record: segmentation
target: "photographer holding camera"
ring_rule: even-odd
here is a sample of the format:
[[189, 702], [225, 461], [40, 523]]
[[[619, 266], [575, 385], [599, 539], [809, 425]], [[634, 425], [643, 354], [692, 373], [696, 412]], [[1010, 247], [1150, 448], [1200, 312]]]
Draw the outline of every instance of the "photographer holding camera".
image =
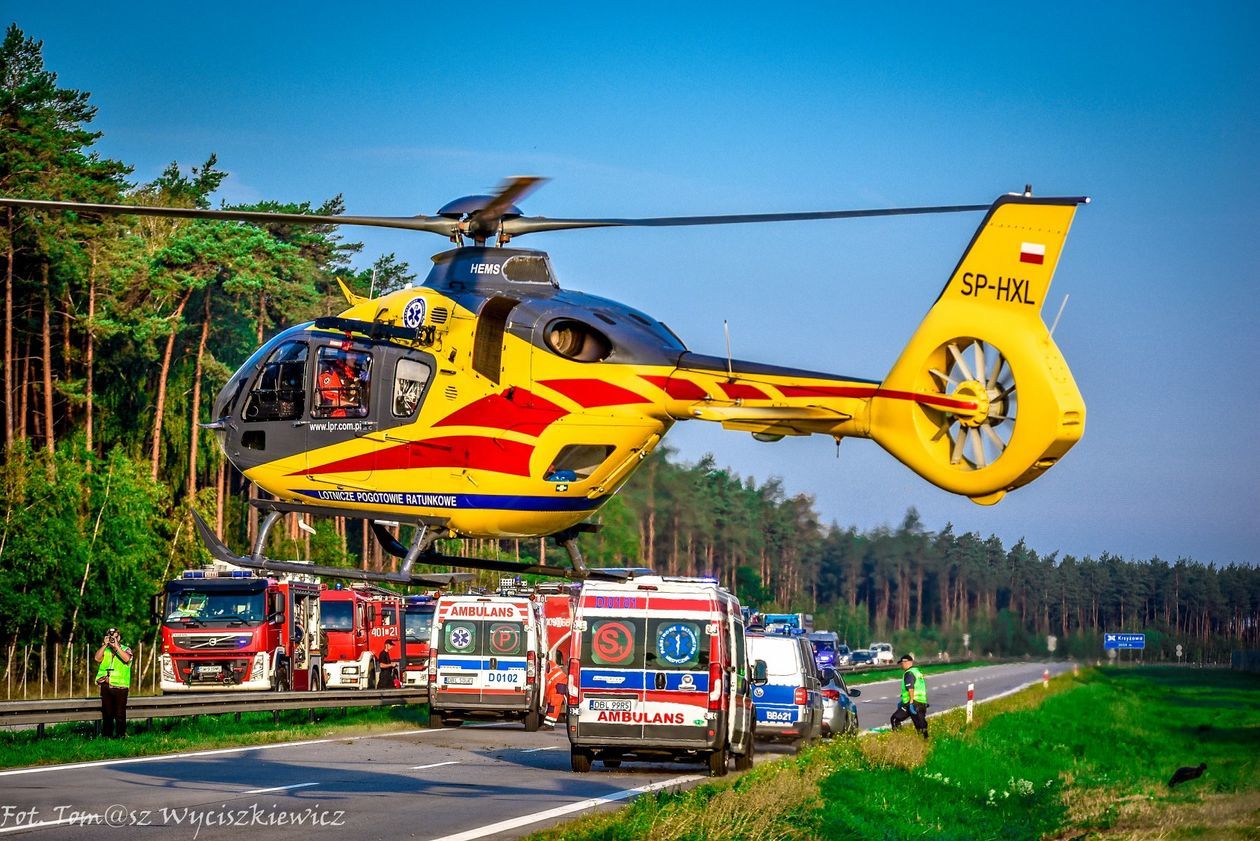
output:
[[131, 668], [132, 654], [131, 649], [122, 643], [118, 630], [111, 627], [106, 633], [103, 641], [95, 656], [95, 661], [100, 664], [96, 676], [96, 683], [100, 687], [102, 716], [102, 735], [107, 738], [124, 738], [126, 728], [126, 709], [131, 679]]

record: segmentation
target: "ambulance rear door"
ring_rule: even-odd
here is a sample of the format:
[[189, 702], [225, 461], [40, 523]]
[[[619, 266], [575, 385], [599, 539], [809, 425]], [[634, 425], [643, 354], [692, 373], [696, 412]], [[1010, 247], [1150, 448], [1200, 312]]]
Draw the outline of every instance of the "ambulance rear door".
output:
[[718, 656], [721, 650], [721, 624], [716, 600], [707, 592], [649, 592], [649, 605], [644, 637], [645, 694], [642, 708], [645, 742], [689, 742], [704, 746], [715, 739], [708, 731], [719, 724], [716, 718], [710, 723], [708, 716], [710, 689], [722, 690], [721, 669], [711, 670], [711, 655]]

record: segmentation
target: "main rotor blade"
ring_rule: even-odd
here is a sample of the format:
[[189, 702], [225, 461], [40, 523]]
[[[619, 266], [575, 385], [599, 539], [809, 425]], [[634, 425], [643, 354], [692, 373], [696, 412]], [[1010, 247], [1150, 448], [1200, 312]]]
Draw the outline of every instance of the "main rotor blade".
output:
[[544, 182], [546, 178], [531, 176], [519, 176], [510, 179], [503, 184], [491, 202], [484, 207], [470, 215], [464, 223], [465, 230], [472, 236], [487, 236], [496, 234], [503, 215], [520, 199], [534, 190]]
[[604, 227], [659, 227], [713, 225], [768, 222], [805, 221], [852, 218], [987, 211], [991, 204], [963, 205], [783, 213], [637, 218], [552, 219], [545, 217], [519, 217], [503, 220], [503, 231], [511, 237], [529, 233], [570, 229]]
[[450, 237], [457, 231], [457, 221], [441, 217], [414, 216], [410, 217], [332, 216], [219, 209], [186, 208], [159, 206], [99, 204], [0, 197], [0, 207], [24, 207], [43, 210], [124, 215], [142, 215], [164, 217], [239, 221], [261, 224], [281, 222], [302, 225], [354, 225], [424, 231]]

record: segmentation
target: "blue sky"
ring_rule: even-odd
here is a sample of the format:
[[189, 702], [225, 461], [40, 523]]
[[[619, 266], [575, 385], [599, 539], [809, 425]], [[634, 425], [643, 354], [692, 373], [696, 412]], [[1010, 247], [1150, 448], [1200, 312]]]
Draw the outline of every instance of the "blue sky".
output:
[[[1020, 12], [1010, 4], [903, 4], [894, 11], [830, 4], [777, 7], [728, 3], [713, 11], [681, 4], [638, 4], [610, 13], [591, 6], [368, 4], [109, 4], [7, 3], [11, 20], [45, 43], [45, 59], [64, 85], [93, 92], [102, 153], [136, 165], [136, 180], [152, 179], [171, 160], [194, 166], [213, 151], [231, 174], [220, 195], [226, 200], [321, 200], [341, 192], [352, 214], [430, 213], [455, 196], [489, 190], [507, 175], [538, 174], [553, 179], [522, 204], [534, 215], [648, 216], [983, 202], [1031, 182], [1038, 194], [1091, 195], [1095, 202], [1079, 211], [1043, 315], [1050, 322], [1065, 294], [1071, 297], [1056, 335], [1088, 404], [1086, 437], [1052, 472], [990, 509], [927, 486], [871, 442], [797, 438], [769, 446], [707, 424], [680, 423], [666, 440], [690, 461], [709, 451], [743, 476], [781, 476], [789, 491], [813, 494], [823, 518], [864, 528], [895, 523], [914, 505], [928, 526], [1027, 539], [1039, 551], [1254, 563], [1260, 556], [1260, 471], [1256, 270], [1259, 246], [1260, 62], [1248, 42], [1260, 21], [1255, 4], [1069, 3]], [[626, 301], [663, 319], [697, 352], [723, 353], [726, 318], [737, 357], [881, 379], [955, 265], [980, 217], [972, 215], [698, 229], [594, 231], [536, 235], [519, 244], [549, 250], [563, 285]], [[393, 250], [423, 273], [443, 242], [432, 236], [362, 230], [366, 258]]]

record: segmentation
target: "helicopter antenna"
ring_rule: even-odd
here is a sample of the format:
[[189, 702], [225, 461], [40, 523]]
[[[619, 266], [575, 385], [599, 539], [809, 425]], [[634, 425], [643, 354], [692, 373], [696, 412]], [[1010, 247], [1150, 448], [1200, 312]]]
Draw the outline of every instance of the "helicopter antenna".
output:
[[1052, 336], [1063, 313], [1070, 295], [1065, 294], [1057, 314], [1049, 330], [1049, 334]]
[[728, 377], [733, 381], [733, 363], [732, 359], [730, 333], [728, 321], [725, 318], [723, 322], [726, 342], [726, 346], [728, 366]]

